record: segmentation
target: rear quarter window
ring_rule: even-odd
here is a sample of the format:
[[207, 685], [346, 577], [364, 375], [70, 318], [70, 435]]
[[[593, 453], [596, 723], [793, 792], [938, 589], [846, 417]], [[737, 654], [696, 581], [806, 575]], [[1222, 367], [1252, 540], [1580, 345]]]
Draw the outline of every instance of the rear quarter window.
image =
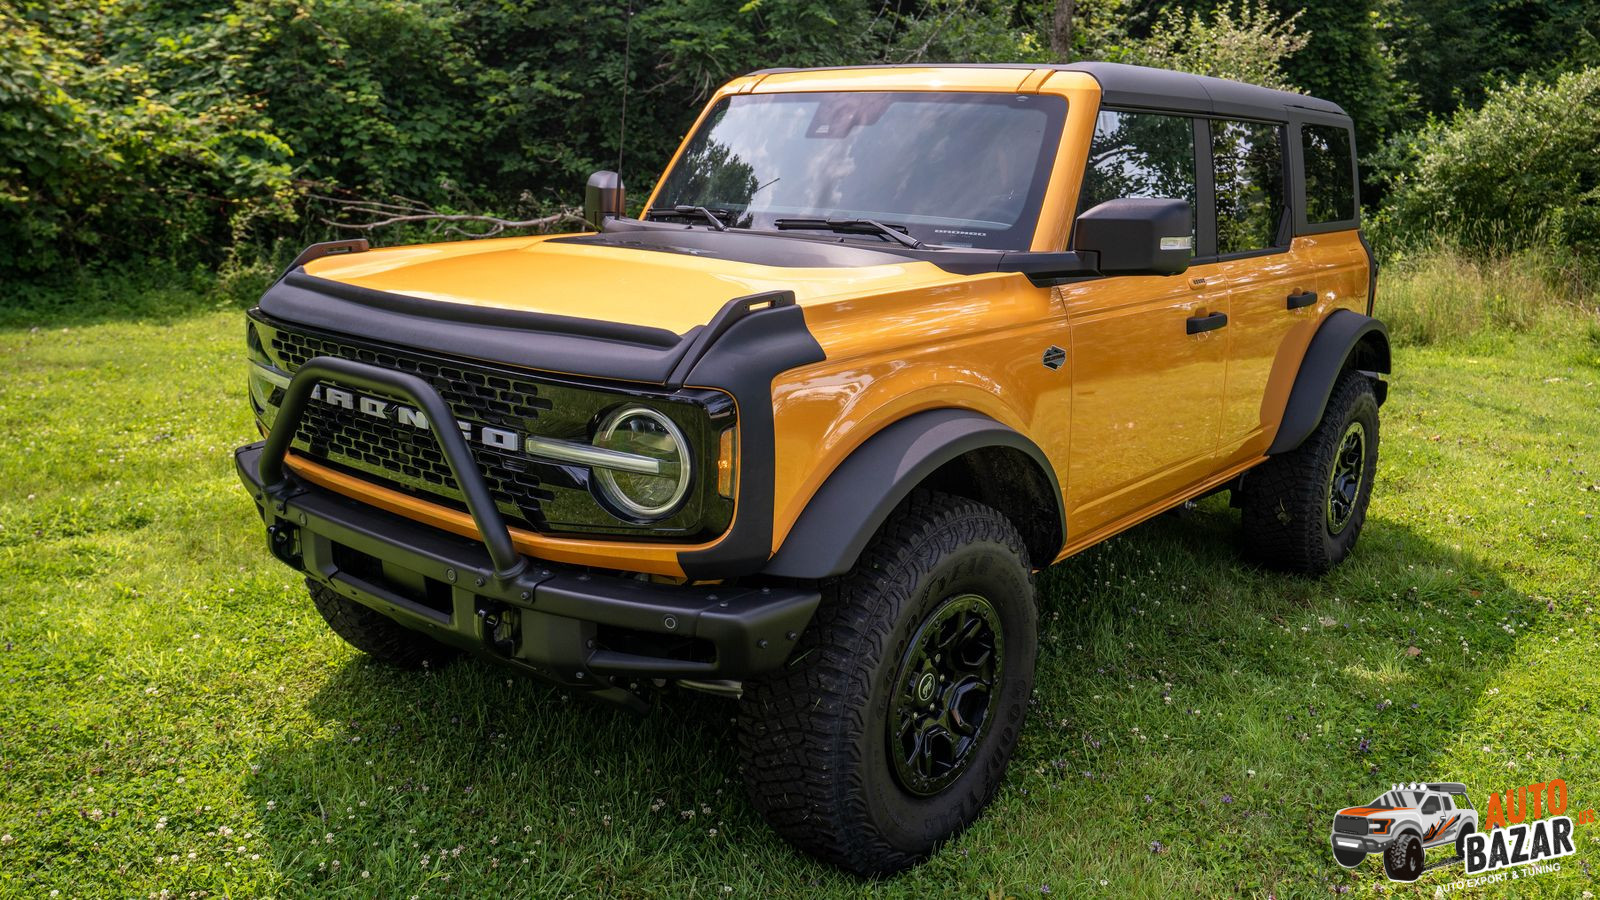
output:
[[1346, 129], [1334, 126], [1306, 124], [1300, 128], [1305, 177], [1305, 207], [1307, 223], [1312, 225], [1347, 221], [1355, 219], [1355, 194], [1350, 133]]

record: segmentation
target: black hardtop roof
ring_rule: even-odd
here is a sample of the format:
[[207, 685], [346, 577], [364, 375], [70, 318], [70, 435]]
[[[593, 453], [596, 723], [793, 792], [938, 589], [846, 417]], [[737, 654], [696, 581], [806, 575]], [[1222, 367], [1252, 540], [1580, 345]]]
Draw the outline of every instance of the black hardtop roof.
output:
[[[1043, 68], [1087, 73], [1099, 83], [1106, 106], [1154, 109], [1198, 114], [1278, 120], [1286, 120], [1295, 109], [1349, 118], [1337, 104], [1316, 97], [1229, 80], [1177, 71], [1106, 62], [1080, 62], [1068, 64], [949, 64], [929, 63], [830, 67], [836, 69], [875, 68], [937, 68], [968, 67], [1030, 70]], [[775, 74], [808, 70], [793, 68], [764, 69], [750, 74]]]

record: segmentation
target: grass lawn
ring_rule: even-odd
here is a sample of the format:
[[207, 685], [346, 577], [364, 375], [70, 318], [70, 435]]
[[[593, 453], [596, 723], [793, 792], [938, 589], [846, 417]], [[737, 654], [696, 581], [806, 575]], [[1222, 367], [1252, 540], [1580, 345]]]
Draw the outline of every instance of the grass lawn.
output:
[[[182, 299], [184, 289], [126, 316], [69, 309], [0, 315], [0, 896], [254, 896], [511, 897], [860, 894], [863, 883], [793, 853], [749, 809], [736, 778], [729, 701], [674, 693], [643, 720], [473, 661], [424, 674], [400, 674], [366, 662], [327, 631], [291, 572], [269, 559], [257, 517], [233, 476], [230, 449], [253, 436], [244, 398], [241, 308]], [[1573, 814], [1600, 806], [1600, 348], [1593, 326], [1570, 325], [1518, 336], [1503, 334], [1398, 351], [1373, 509], [1355, 557], [1325, 580], [1260, 573], [1236, 560], [1237, 514], [1219, 497], [1141, 527], [1042, 576], [1043, 634], [1035, 706], [1007, 781], [987, 817], [926, 865], [874, 888], [885, 895], [1313, 896], [1429, 893], [1461, 872], [1452, 866], [1408, 887], [1387, 882], [1376, 859], [1348, 872], [1335, 865], [1326, 840], [1335, 809], [1371, 800], [1397, 780], [1463, 780], [1481, 810], [1490, 792], [1563, 777]], [[1519, 896], [1571, 897], [1600, 887], [1600, 825], [1581, 825], [1560, 871], [1511, 885]]]

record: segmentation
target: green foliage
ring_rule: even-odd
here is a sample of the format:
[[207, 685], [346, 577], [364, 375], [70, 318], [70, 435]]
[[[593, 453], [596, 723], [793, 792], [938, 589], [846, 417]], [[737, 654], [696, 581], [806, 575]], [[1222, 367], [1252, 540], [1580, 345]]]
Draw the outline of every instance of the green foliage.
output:
[[1358, 146], [1373, 146], [1389, 131], [1396, 117], [1402, 115], [1410, 102], [1403, 85], [1395, 79], [1396, 57], [1386, 41], [1390, 30], [1384, 11], [1385, 0], [1336, 0], [1332, 2], [1307, 2], [1303, 0], [1274, 0], [1273, 7], [1283, 14], [1304, 6], [1297, 24], [1311, 36], [1305, 50], [1284, 63], [1288, 77], [1308, 93], [1337, 102], [1349, 113], [1357, 126]]
[[1587, 0], [1395, 0], [1391, 6], [1394, 23], [1385, 35], [1398, 57], [1397, 73], [1421, 101], [1415, 109], [1399, 111], [1415, 125], [1424, 114], [1447, 115], [1459, 106], [1477, 107], [1494, 86], [1529, 74], [1542, 79], [1588, 65], [1600, 65], [1600, 4]]
[[672, 0], [595, 6], [527, 0], [465, 5], [444, 0], [209, 0], [126, 2], [0, 0], [0, 271], [42, 272], [68, 261], [146, 256], [218, 262], [237, 241], [263, 242], [286, 235], [315, 240], [328, 207], [312, 195], [355, 198], [407, 197], [436, 207], [530, 218], [576, 199], [589, 171], [619, 165], [637, 193], [651, 184], [710, 91], [732, 76], [759, 68], [929, 59], [982, 60], [1040, 58], [1037, 43], [1008, 4], [962, 0], [928, 0], [896, 11], [871, 1], [753, 0], [739, 7], [715, 0]]
[[[448, 0], [0, 0], [0, 273], [35, 275], [75, 263], [108, 264], [139, 257], [215, 265], [278, 243], [300, 244], [330, 236], [342, 200], [403, 198], [438, 209], [532, 220], [577, 200], [585, 176], [597, 168], [620, 168], [636, 202], [648, 189], [711, 91], [729, 78], [759, 68], [887, 62], [1049, 62], [1055, 0], [918, 0], [890, 5], [872, 0], [664, 0], [594, 4], [525, 0], [465, 4]], [[1427, 182], [1449, 152], [1476, 153], [1467, 145], [1436, 146], [1432, 129], [1383, 143], [1433, 113], [1480, 101], [1485, 78], [1551, 79], [1563, 67], [1600, 62], [1600, 7], [1587, 0], [1356, 0], [1195, 0], [1176, 8], [1146, 0], [1076, 0], [1069, 56], [1141, 63], [1300, 89], [1338, 102], [1353, 114], [1374, 180], [1364, 195], [1371, 204], [1402, 179]], [[1532, 216], [1556, 241], [1574, 241], [1594, 231], [1591, 182]], [[1438, 215], [1408, 200], [1381, 224], [1391, 232], [1433, 230]], [[1519, 178], [1553, 181], [1588, 169], [1543, 153], [1553, 169], [1516, 172]], [[422, 230], [395, 229], [386, 239], [425, 237]], [[1523, 217], [1497, 225], [1520, 231]]]
[[249, 99], [229, 91], [226, 75], [235, 58], [201, 29], [152, 33], [146, 8], [72, 0], [48, 3], [0, 0], [0, 270], [41, 271], [97, 251], [123, 255], [170, 255], [188, 241], [223, 249], [261, 220], [286, 219], [290, 147], [271, 132]]
[[1506, 250], [1545, 244], [1591, 258], [1600, 248], [1600, 126], [1600, 67], [1562, 75], [1553, 85], [1528, 79], [1494, 90], [1479, 110], [1462, 110], [1448, 120], [1433, 123], [1390, 149], [1390, 165], [1401, 172], [1374, 228], [1390, 252], [1443, 239], [1473, 250]]
[[1285, 74], [1285, 64], [1312, 39], [1297, 30], [1301, 12], [1284, 17], [1274, 13], [1263, 0], [1240, 0], [1237, 6], [1230, 0], [1207, 14], [1169, 6], [1160, 12], [1147, 38], [1112, 56], [1118, 61], [1191, 72], [1290, 90], [1298, 89]]

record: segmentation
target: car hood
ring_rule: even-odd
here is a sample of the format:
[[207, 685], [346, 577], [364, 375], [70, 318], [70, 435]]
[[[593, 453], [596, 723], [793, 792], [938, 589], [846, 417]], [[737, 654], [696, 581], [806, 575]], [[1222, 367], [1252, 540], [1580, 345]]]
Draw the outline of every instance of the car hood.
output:
[[1370, 815], [1403, 811], [1409, 810], [1411, 808], [1399, 808], [1379, 806], [1360, 806], [1340, 810], [1338, 814], [1343, 815], [1365, 817]]
[[732, 239], [763, 242], [766, 251], [755, 256], [783, 263], [755, 262], [689, 249], [670, 250], [567, 236], [548, 236], [405, 246], [323, 257], [304, 265], [308, 275], [386, 292], [437, 301], [527, 311], [665, 329], [680, 334], [705, 323], [731, 298], [769, 291], [791, 290], [801, 305], [886, 291], [933, 287], [970, 277], [954, 274], [929, 263], [863, 247], [741, 235]]

